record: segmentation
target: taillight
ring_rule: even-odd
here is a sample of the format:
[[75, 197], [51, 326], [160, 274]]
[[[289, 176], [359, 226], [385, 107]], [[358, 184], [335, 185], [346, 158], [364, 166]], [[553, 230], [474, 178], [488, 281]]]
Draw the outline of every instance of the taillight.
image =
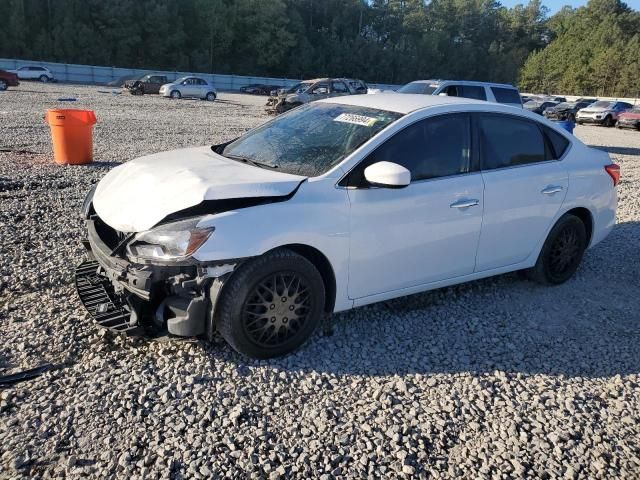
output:
[[604, 167], [606, 171], [612, 179], [613, 181], [614, 187], [618, 185], [620, 181], [620, 166], [616, 164], [611, 164]]

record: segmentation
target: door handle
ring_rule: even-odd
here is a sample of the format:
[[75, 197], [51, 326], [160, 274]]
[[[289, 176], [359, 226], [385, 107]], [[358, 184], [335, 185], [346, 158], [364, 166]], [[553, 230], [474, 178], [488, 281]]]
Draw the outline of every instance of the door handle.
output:
[[563, 188], [562, 186], [553, 186], [553, 185], [545, 188], [540, 192], [543, 194], [548, 195], [552, 195], [556, 193], [560, 192], [564, 189]]
[[466, 199], [464, 200], [460, 200], [451, 204], [450, 207], [453, 208], [467, 208], [472, 206], [476, 206], [479, 204], [479, 200], [475, 199]]

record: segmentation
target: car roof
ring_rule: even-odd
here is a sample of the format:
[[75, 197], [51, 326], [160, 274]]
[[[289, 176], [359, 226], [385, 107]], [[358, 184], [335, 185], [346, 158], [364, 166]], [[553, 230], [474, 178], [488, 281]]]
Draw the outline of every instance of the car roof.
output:
[[457, 83], [469, 85], [480, 86], [493, 86], [503, 88], [507, 88], [517, 90], [515, 86], [508, 84], [490, 82], [486, 82], [463, 80], [457, 80], [435, 79], [428, 80], [416, 80], [409, 83], [424, 83], [441, 85], [445, 83]]
[[494, 104], [484, 101], [458, 97], [438, 96], [419, 94], [379, 93], [380, 94], [360, 95], [356, 95], [336, 97], [320, 100], [317, 102], [359, 106], [366, 107], [406, 114], [420, 109], [446, 105], [470, 104], [475, 105], [485, 105], [498, 106], [498, 104]]

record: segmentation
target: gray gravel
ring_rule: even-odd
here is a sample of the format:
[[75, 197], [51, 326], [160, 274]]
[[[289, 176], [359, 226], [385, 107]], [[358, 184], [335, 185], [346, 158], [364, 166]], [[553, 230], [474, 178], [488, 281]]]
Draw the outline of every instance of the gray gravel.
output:
[[[299, 352], [275, 361], [246, 361], [221, 342], [162, 342], [115, 337], [94, 326], [75, 297], [72, 272], [83, 256], [79, 243], [84, 230], [76, 211], [87, 189], [117, 163], [150, 152], [227, 140], [264, 121], [263, 97], [224, 94], [214, 103], [98, 93], [95, 87], [27, 84], [0, 94], [0, 149], [15, 150], [0, 156], [0, 375], [51, 361], [56, 369], [34, 380], [0, 391], [0, 477], [143, 478], [594, 478], [640, 478], [640, 265], [640, 132], [578, 126], [576, 134], [587, 143], [609, 149], [623, 170], [617, 226], [607, 240], [588, 252], [575, 278], [558, 288], [540, 287], [511, 274], [336, 314], [334, 336], [317, 335]], [[94, 108], [99, 122], [95, 130], [95, 163], [88, 167], [60, 167], [52, 164], [47, 127], [41, 121], [45, 109], [65, 106]], [[74, 104], [57, 103], [56, 98], [78, 95]]]

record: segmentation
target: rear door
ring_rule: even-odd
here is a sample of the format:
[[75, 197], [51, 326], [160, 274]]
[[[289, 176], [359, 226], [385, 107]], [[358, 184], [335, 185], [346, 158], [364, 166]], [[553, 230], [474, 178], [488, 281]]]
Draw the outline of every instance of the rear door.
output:
[[332, 80], [331, 83], [331, 88], [330, 97], [350, 95], [350, 91], [345, 82], [338, 80]]
[[483, 225], [477, 254], [476, 271], [484, 271], [520, 263], [529, 257], [546, 233], [563, 202], [568, 188], [568, 174], [562, 162], [554, 159], [555, 154], [542, 126], [538, 122], [517, 116], [487, 113], [474, 115], [479, 140], [482, 174], [485, 184]]

